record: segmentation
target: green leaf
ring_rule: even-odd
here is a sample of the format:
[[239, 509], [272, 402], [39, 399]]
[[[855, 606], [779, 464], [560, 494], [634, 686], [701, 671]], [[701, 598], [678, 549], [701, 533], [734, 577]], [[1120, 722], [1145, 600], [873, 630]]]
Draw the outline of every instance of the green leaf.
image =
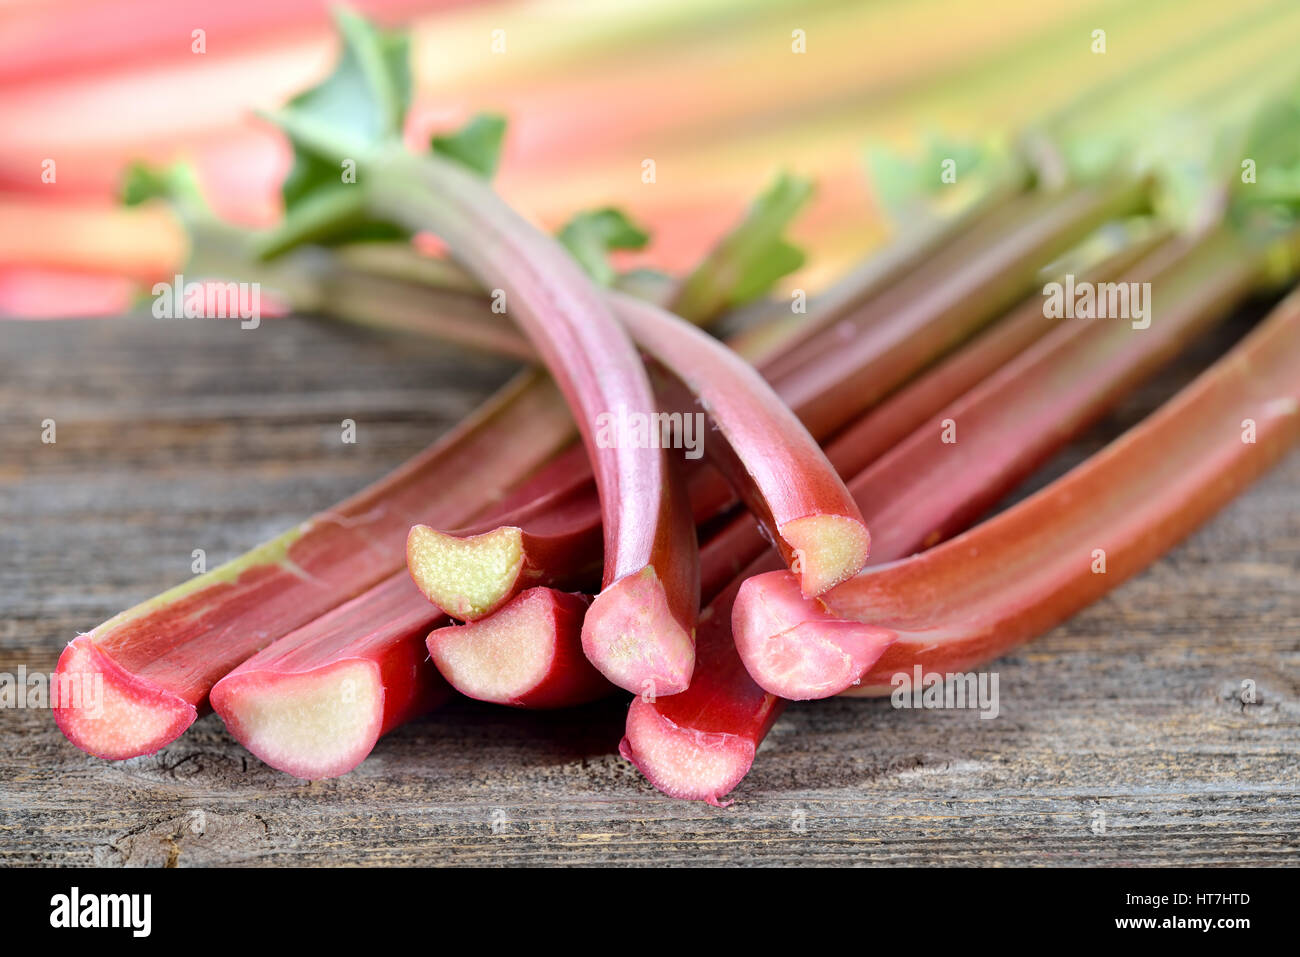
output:
[[800, 267], [804, 261], [803, 254], [781, 235], [812, 194], [813, 185], [810, 180], [783, 173], [751, 206], [743, 220], [725, 236], [685, 280], [673, 306], [680, 315], [698, 322], [717, 315], [730, 306], [739, 305], [766, 294], [777, 281]]
[[579, 213], [560, 230], [557, 237], [590, 276], [601, 285], [611, 285], [617, 276], [608, 259], [608, 253], [614, 249], [635, 250], [643, 248], [649, 240], [648, 234], [633, 224], [625, 214], [611, 206], [597, 210]]
[[333, 72], [321, 83], [292, 99], [284, 111], [331, 134], [337, 142], [353, 144], [359, 148], [400, 137], [410, 99], [409, 37], [403, 31], [383, 31], [348, 8], [335, 7], [333, 14], [343, 42], [340, 57]]
[[801, 249], [783, 240], [778, 240], [756, 253], [746, 270], [740, 277], [731, 291], [732, 304], [743, 304], [766, 294], [781, 278], [796, 271], [804, 265], [806, 258]]
[[964, 177], [980, 170], [990, 159], [990, 149], [984, 144], [957, 140], [938, 132], [931, 132], [927, 137], [927, 149], [923, 167], [923, 180], [933, 192], [944, 184], [940, 176], [943, 163], [949, 159], [954, 163], [957, 177]]
[[906, 209], [916, 201], [921, 191], [918, 187], [919, 179], [918, 164], [898, 153], [880, 146], [872, 146], [867, 149], [867, 165], [875, 199], [878, 205], [884, 209], [891, 219], [899, 220]]
[[339, 59], [332, 73], [318, 85], [298, 95], [270, 118], [284, 129], [294, 144], [294, 162], [281, 188], [286, 213], [282, 224], [263, 237], [257, 247], [262, 258], [271, 258], [304, 243], [330, 244], [409, 237], [405, 230], [366, 216], [365, 155], [371, 147], [400, 140], [410, 99], [409, 41], [405, 33], [381, 30], [351, 10], [336, 7], [333, 13], [342, 41]]
[[945, 186], [954, 185], [943, 180], [945, 165], [951, 161], [955, 184], [989, 166], [993, 149], [988, 145], [957, 140], [938, 132], [932, 132], [927, 135], [924, 147], [919, 156], [911, 157], [879, 145], [867, 148], [867, 166], [877, 202], [895, 222], [905, 221]]
[[432, 138], [431, 147], [434, 152], [458, 162], [484, 178], [491, 180], [497, 169], [507, 121], [501, 115], [484, 113], [474, 116], [466, 126], [453, 134], [437, 135]]
[[188, 163], [178, 163], [165, 167], [155, 167], [137, 161], [126, 169], [119, 193], [120, 201], [127, 206], [136, 206], [152, 200], [163, 200], [178, 208], [182, 212], [202, 212], [207, 210], [207, 205], [202, 195], [195, 170]]
[[[1168, 221], [1187, 229], [1216, 220], [1226, 212], [1233, 222], [1266, 232], [1295, 224], [1300, 205], [1300, 99], [1289, 89], [1282, 97], [1261, 94], [1257, 102], [1239, 106], [1235, 99], [1227, 109], [1189, 109], [1168, 113], [1144, 126], [1145, 137], [1128, 152], [1137, 169], [1156, 176], [1155, 206], [1158, 213]], [[1244, 180], [1244, 161], [1250, 161], [1255, 182]]]
[[[408, 38], [402, 33], [382, 30], [348, 9], [336, 9], [334, 15], [343, 43], [335, 70], [322, 83], [294, 98], [285, 108], [269, 117], [289, 135], [295, 149], [293, 165], [282, 186], [285, 214], [283, 224], [265, 236], [259, 247], [262, 257], [273, 257], [304, 243], [328, 244], [409, 238], [408, 231], [366, 215], [366, 156], [373, 148], [400, 141], [411, 94]], [[506, 123], [500, 116], [479, 115], [459, 132], [434, 138], [432, 148], [489, 178], [495, 170]]]
[[363, 193], [356, 188], [335, 190], [323, 189], [310, 194], [286, 210], [284, 218], [277, 227], [259, 238], [256, 247], [257, 255], [265, 261], [304, 244], [329, 245], [358, 242], [404, 240], [409, 239], [408, 232], [392, 224], [369, 217], [366, 213]]
[[[1292, 95], [1270, 103], [1258, 111], [1240, 139], [1240, 144], [1227, 164], [1233, 176], [1234, 200], [1242, 215], [1270, 215], [1277, 220], [1294, 222], [1300, 211], [1300, 95]], [[1254, 163], [1255, 183], [1243, 182], [1242, 163], [1248, 160]]]
[[285, 210], [282, 222], [262, 238], [258, 245], [258, 254], [265, 260], [304, 244], [332, 245], [350, 242], [409, 239], [409, 232], [395, 225], [370, 217], [366, 211], [366, 198], [363, 186], [364, 164], [357, 164], [355, 182], [344, 181], [344, 165], [336, 165], [300, 150], [295, 153], [295, 161], [282, 186]]
[[301, 150], [295, 150], [292, 166], [282, 185], [282, 196], [286, 209], [290, 209], [313, 194], [334, 184], [349, 185], [342, 182], [343, 163], [336, 164]]

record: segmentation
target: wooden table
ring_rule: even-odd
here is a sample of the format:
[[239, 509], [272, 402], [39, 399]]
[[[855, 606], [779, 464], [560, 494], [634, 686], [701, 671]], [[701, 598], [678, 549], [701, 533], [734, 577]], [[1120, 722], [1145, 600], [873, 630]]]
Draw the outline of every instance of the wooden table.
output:
[[[157, 755], [110, 765], [77, 751], [57, 732], [47, 711], [5, 710], [0, 776], [0, 852], [5, 863], [160, 865], [242, 864], [841, 863], [956, 864], [1163, 863], [1264, 865], [1300, 861], [1300, 456], [1293, 454], [1201, 532], [1146, 573], [1040, 640], [999, 663], [1001, 716], [982, 721], [974, 711], [901, 711], [882, 701], [834, 700], [791, 707], [777, 724], [729, 810], [666, 800], [615, 754], [625, 705], [621, 699], [564, 713], [526, 714], [464, 702], [392, 733], [360, 768], [343, 778], [306, 785], [272, 770], [245, 752], [211, 715]], [[210, 568], [355, 490], [422, 448], [511, 374], [511, 365], [414, 340], [297, 319], [269, 320], [250, 332], [229, 321], [124, 319], [0, 325], [0, 672], [48, 670], [74, 634], [190, 575], [192, 550], [204, 548]], [[1034, 479], [1039, 485], [1138, 419], [1249, 325], [1244, 315], [1135, 397]], [[339, 441], [344, 418], [357, 421], [357, 443]], [[56, 443], [40, 441], [44, 419], [56, 420]], [[1241, 702], [1243, 681], [1255, 682], [1255, 703]]]

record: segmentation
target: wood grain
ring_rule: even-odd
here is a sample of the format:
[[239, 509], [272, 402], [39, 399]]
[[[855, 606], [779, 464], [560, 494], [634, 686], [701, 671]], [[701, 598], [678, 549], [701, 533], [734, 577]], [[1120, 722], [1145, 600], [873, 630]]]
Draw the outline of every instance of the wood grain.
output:
[[[729, 810], [665, 800], [615, 753], [625, 705], [618, 700], [557, 714], [525, 714], [463, 702], [389, 735], [358, 770], [340, 779], [306, 785], [272, 771], [242, 750], [212, 715], [157, 755], [111, 765], [82, 754], [60, 737], [47, 711], [0, 710], [0, 862], [10, 863], [188, 866], [208, 864], [1030, 864], [1069, 863], [1296, 864], [1300, 852], [1300, 456], [1294, 453], [1218, 518], [1145, 574], [999, 665], [1001, 714], [893, 710], [888, 702], [835, 700], [792, 707], [778, 723]], [[210, 567], [353, 491], [415, 453], [509, 376], [511, 365], [422, 342], [296, 319], [268, 321], [252, 332], [222, 321], [132, 319], [0, 325], [0, 671], [49, 670], [70, 637], [190, 574], [191, 550], [203, 547]], [[1041, 472], [1031, 488], [1058, 474], [1149, 410], [1246, 328], [1257, 309], [1215, 335]], [[344, 418], [357, 421], [356, 445], [339, 441]], [[54, 445], [40, 442], [45, 418], [58, 423]], [[1254, 681], [1256, 702], [1242, 704], [1242, 681]]]

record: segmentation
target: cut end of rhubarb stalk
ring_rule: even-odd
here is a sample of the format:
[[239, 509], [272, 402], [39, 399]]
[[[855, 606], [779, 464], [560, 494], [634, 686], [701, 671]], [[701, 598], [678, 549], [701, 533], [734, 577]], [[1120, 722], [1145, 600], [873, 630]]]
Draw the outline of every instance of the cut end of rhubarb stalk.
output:
[[437, 531], [424, 525], [415, 525], [410, 531], [407, 542], [407, 562], [412, 579], [423, 594], [447, 615], [461, 620], [472, 621], [489, 615], [515, 594], [524, 560], [521, 528], [507, 526], [476, 535], [461, 537]]
[[620, 749], [622, 756], [634, 764], [654, 787], [671, 797], [688, 800], [702, 800], [718, 808], [731, 804], [720, 799], [734, 789], [747, 773], [754, 759], [755, 747], [752, 742], [734, 734], [704, 732], [680, 727], [638, 696], [632, 703]]
[[117, 760], [153, 753], [180, 736], [197, 718], [196, 708], [186, 700], [122, 669], [87, 636], [83, 634], [70, 643], [61, 655], [53, 681], [58, 690], [59, 705], [54, 709], [54, 718], [61, 731], [77, 747], [99, 758]]
[[870, 552], [870, 536], [865, 524], [852, 518], [836, 515], [817, 515], [792, 520], [780, 526], [779, 534], [794, 552], [792, 571], [799, 575], [802, 593], [807, 597], [819, 595], [853, 576], [865, 566]]
[[613, 689], [581, 654], [579, 632], [587, 602], [582, 597], [539, 587], [525, 591], [494, 614], [473, 623], [436, 629], [427, 638], [427, 648], [436, 667], [459, 692], [474, 699], [511, 706], [537, 708], [574, 706], [608, 695]]
[[889, 629], [834, 617], [819, 600], [804, 597], [793, 574], [779, 570], [752, 577], [741, 585], [733, 611], [732, 628], [738, 654], [755, 682], [770, 693], [791, 700], [819, 699], [838, 694], [856, 683], [894, 641], [897, 635]]
[[266, 764], [296, 777], [313, 780], [338, 776], [352, 770], [372, 751], [381, 731], [385, 695], [379, 669], [372, 661], [343, 660], [319, 669], [300, 673], [253, 671], [232, 674], [214, 685], [210, 702], [237, 740]]
[[664, 696], [678, 693], [688, 688], [694, 668], [694, 634], [685, 630], [672, 613], [662, 583], [652, 567], [648, 567], [616, 581], [600, 593], [587, 611], [582, 630], [582, 647], [590, 662], [613, 684], [639, 695]]

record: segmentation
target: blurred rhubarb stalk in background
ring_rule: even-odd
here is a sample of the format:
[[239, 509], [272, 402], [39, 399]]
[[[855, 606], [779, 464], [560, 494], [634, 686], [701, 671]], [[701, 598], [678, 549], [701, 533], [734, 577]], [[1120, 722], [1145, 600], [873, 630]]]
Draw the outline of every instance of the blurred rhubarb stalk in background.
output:
[[[553, 1], [469, 4], [460, 0], [365, 0], [356, 6], [381, 21], [413, 23], [416, 102], [407, 134], [414, 144], [486, 107], [508, 115], [513, 131], [496, 185], [508, 202], [550, 229], [579, 209], [607, 203], [627, 209], [655, 238], [644, 252], [619, 254], [619, 266], [650, 265], [676, 272], [697, 261], [779, 167], [816, 178], [819, 192], [792, 238], [808, 252], [807, 265], [788, 285], [814, 291], [911, 221], [890, 222], [866, 171], [869, 143], [914, 155], [937, 129], [966, 141], [995, 142], [1062, 112], [1087, 115], [1090, 101], [1106, 100], [1108, 124], [1136, 78], [1161, 77], [1153, 92], [1117, 113], [1137, 126], [1250, 67], [1276, 59], [1300, 39], [1300, 8], [1277, 0], [1041, 3], [1037, 0], [848, 2], [777, 0], [639, 0], [598, 8]], [[26, 315], [113, 313], [129, 305], [129, 283], [169, 277], [184, 257], [184, 236], [160, 210], [114, 208], [113, 195], [128, 161], [192, 158], [218, 214], [251, 224], [267, 225], [278, 217], [278, 188], [290, 158], [279, 135], [251, 117], [324, 74], [335, 52], [326, 10], [313, 0], [212, 5], [161, 0], [20, 0], [0, 8], [0, 115], [7, 141], [0, 158], [0, 313]], [[968, 176], [935, 196], [938, 205], [962, 202]], [[1094, 30], [1105, 30], [1106, 52], [1095, 52]], [[654, 161], [654, 182], [643, 182], [646, 160]]]

